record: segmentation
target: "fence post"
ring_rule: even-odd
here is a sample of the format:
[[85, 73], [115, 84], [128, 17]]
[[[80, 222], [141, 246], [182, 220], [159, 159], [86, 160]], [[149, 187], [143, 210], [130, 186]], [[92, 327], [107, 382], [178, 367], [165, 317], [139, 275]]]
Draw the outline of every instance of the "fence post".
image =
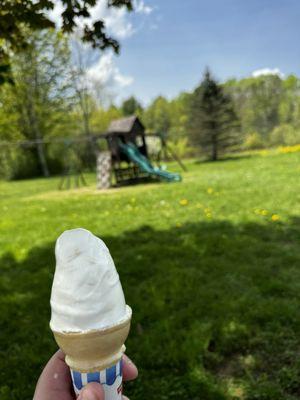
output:
[[106, 189], [111, 187], [111, 175], [112, 169], [111, 156], [110, 152], [106, 151], [102, 152], [99, 152], [97, 158], [97, 189]]

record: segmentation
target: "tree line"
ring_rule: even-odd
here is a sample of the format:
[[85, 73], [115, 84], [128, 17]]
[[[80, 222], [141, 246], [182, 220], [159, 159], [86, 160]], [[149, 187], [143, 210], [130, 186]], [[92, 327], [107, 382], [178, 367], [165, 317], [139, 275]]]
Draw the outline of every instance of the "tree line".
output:
[[[249, 77], [239, 80], [231, 79], [221, 84], [216, 82], [208, 70], [198, 86], [191, 92], [180, 93], [176, 98], [169, 100], [161, 96], [155, 99], [141, 114], [143, 120], [148, 128], [155, 131], [168, 132], [170, 140], [176, 143], [186, 143], [187, 152], [204, 152], [208, 157], [213, 158], [212, 153], [208, 155], [206, 143], [213, 134], [209, 124], [216, 124], [216, 135], [225, 136], [224, 142], [229, 148], [238, 150], [263, 148], [282, 145], [291, 145], [300, 143], [300, 79], [294, 75], [289, 75], [285, 79], [273, 74], [254, 77]], [[194, 150], [187, 148], [191, 144]]]
[[[87, 74], [82, 48], [79, 45], [77, 62], [71, 54], [70, 41], [63, 33], [49, 28], [41, 31], [26, 31], [26, 47], [20, 51], [10, 53], [10, 67], [12, 80], [0, 85], [0, 176], [9, 179], [43, 175], [47, 176], [58, 173], [63, 170], [68, 139], [89, 137], [96, 133], [105, 132], [110, 122], [114, 119], [134, 114], [139, 116], [149, 132], [154, 132], [166, 135], [171, 147], [180, 156], [204, 156], [214, 161], [227, 152], [241, 150], [300, 143], [300, 79], [293, 75], [282, 78], [276, 75], [266, 75], [241, 79], [232, 79], [222, 83], [217, 82], [212, 73], [208, 69], [202, 77], [199, 70], [199, 84], [192, 92], [184, 92], [172, 99], [161, 96], [154, 99], [149, 105], [145, 106], [135, 97], [131, 97], [118, 106], [111, 101], [107, 104], [109, 90]], [[78, 142], [76, 150], [81, 163], [89, 165], [89, 141]], [[21, 144], [15, 147], [14, 142], [22, 142], [35, 139], [36, 144], [32, 146]], [[63, 137], [65, 142], [55, 140]]]

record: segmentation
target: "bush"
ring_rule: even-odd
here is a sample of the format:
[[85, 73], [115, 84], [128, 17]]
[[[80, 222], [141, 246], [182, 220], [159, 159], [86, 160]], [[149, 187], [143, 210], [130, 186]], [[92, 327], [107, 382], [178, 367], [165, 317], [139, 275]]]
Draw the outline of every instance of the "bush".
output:
[[9, 148], [5, 152], [1, 152], [0, 159], [0, 177], [8, 180], [29, 178], [37, 176], [40, 174], [40, 171], [36, 155], [31, 149], [13, 148]]
[[294, 145], [300, 143], [300, 130], [296, 130], [292, 125], [287, 124], [283, 124], [274, 128], [271, 133], [269, 137], [269, 141], [272, 146], [285, 145]]
[[253, 132], [246, 137], [245, 144], [244, 144], [246, 149], [252, 150], [256, 149], [260, 149], [265, 147], [265, 144], [260, 134], [256, 132]]
[[189, 144], [187, 138], [182, 138], [175, 141], [172, 141], [168, 142], [168, 145], [171, 151], [176, 154], [179, 158], [183, 158], [192, 155], [193, 151], [193, 150]]
[[[0, 153], [0, 179], [11, 180], [32, 178], [41, 176], [42, 172], [36, 149], [35, 147], [28, 148], [16, 147], [12, 147], [8, 148], [4, 148]], [[95, 157], [87, 147], [87, 145], [82, 143], [71, 146], [67, 146], [63, 143], [53, 143], [45, 145], [45, 155], [50, 175], [54, 175], [61, 174], [67, 168], [82, 170], [84, 164], [83, 162], [85, 157], [90, 159], [93, 166], [96, 162], [93, 157]]]

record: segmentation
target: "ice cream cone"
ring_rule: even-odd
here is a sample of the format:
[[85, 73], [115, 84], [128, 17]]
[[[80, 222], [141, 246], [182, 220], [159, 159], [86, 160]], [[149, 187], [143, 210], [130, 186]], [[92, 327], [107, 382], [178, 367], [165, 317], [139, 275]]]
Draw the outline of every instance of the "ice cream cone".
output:
[[125, 350], [124, 344], [129, 332], [132, 310], [126, 303], [119, 277], [110, 253], [104, 242], [85, 229], [79, 228], [63, 232], [57, 240], [55, 249], [56, 261], [56, 266], [51, 295], [51, 318], [50, 325], [56, 341], [66, 356], [65, 360], [70, 369], [74, 390], [77, 395], [85, 385], [91, 382], [97, 382], [103, 385], [105, 400], [122, 400], [122, 356]]
[[66, 355], [66, 362], [71, 369], [81, 372], [89, 372], [100, 371], [114, 365], [120, 360], [125, 349], [124, 344], [129, 332], [132, 312], [129, 306], [127, 306], [126, 318], [122, 319], [119, 323], [109, 327], [96, 330], [97, 329], [84, 332], [53, 332], [56, 341], [59, 346]]

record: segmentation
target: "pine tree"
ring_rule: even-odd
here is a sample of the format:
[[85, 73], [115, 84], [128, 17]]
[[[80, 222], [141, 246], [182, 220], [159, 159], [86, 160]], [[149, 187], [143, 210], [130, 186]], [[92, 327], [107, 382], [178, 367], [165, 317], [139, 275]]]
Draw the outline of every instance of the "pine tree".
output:
[[201, 84], [194, 92], [192, 96], [190, 108], [190, 116], [189, 131], [192, 143], [196, 146], [200, 147], [204, 153], [209, 155], [209, 158], [213, 161], [217, 160], [220, 154], [234, 148], [240, 142], [239, 137], [239, 122], [235, 112], [233, 102], [230, 96], [226, 94], [222, 86], [215, 81], [211, 75], [210, 71], [206, 70], [204, 78]]
[[141, 105], [137, 99], [133, 96], [132, 96], [123, 102], [121, 108], [122, 108], [122, 112], [124, 116], [128, 116], [135, 115], [141, 112], [142, 112], [143, 109]]

